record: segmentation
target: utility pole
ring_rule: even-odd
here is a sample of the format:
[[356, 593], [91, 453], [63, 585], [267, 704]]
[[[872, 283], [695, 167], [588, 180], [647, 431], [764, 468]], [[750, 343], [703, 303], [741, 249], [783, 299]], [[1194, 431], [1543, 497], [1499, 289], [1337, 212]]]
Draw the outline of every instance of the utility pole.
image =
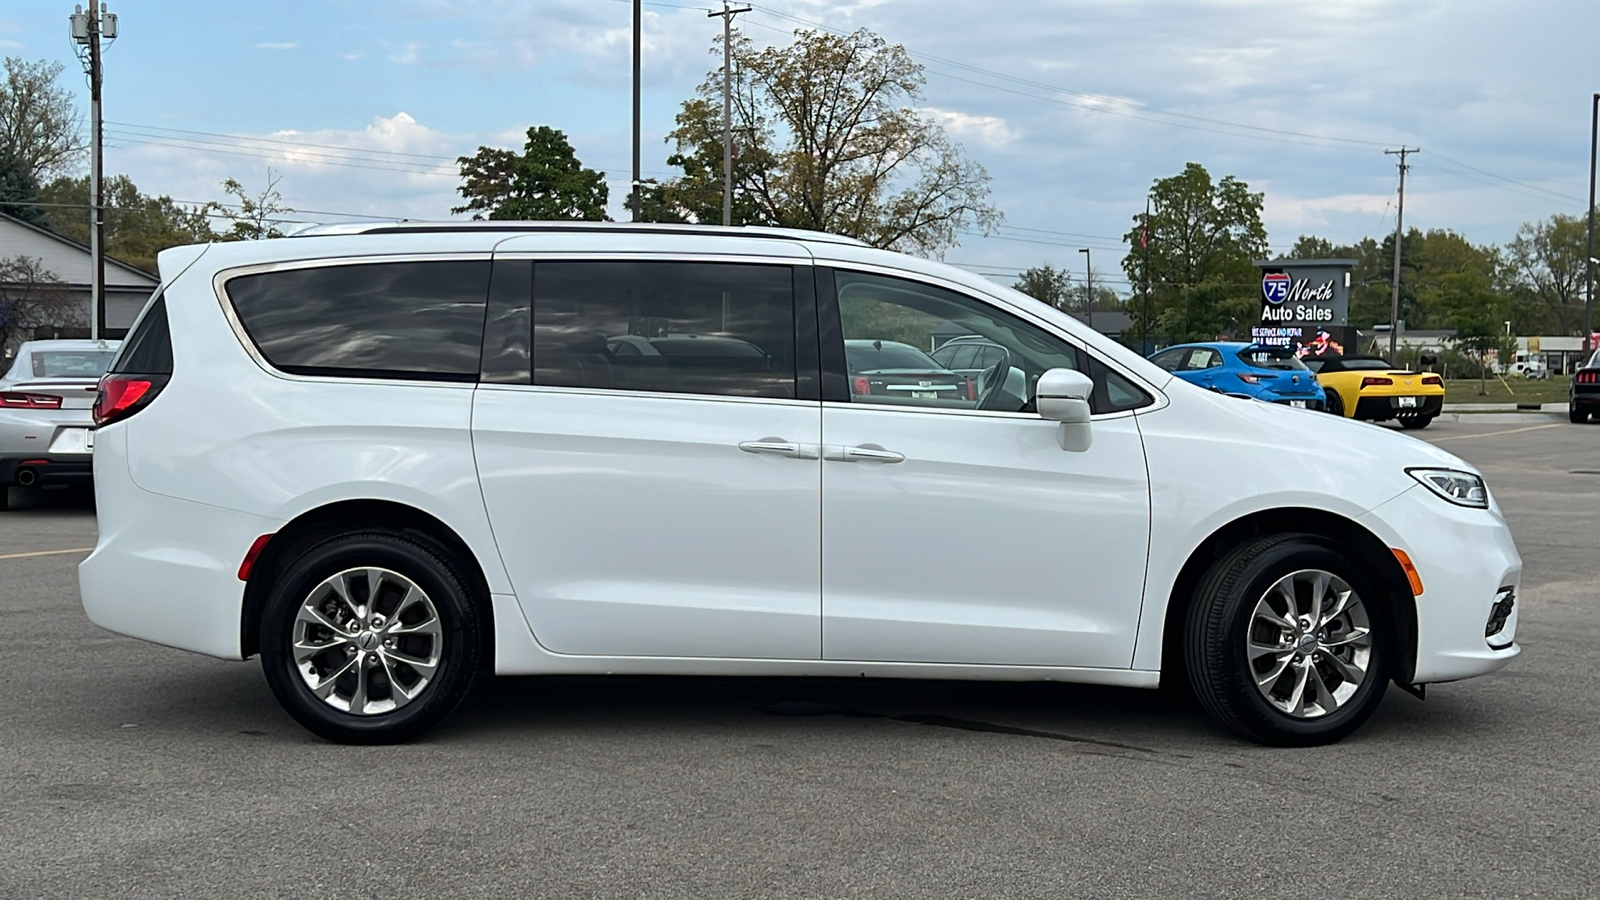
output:
[[1092, 255], [1089, 248], [1080, 248], [1079, 251], [1086, 255], [1086, 309], [1087, 323], [1093, 331], [1093, 304], [1094, 300], [1092, 282]]
[[1403, 145], [1399, 150], [1384, 150], [1385, 155], [1398, 155], [1400, 173], [1397, 212], [1397, 222], [1394, 243], [1394, 255], [1389, 346], [1389, 363], [1393, 365], [1397, 352], [1397, 344], [1399, 321], [1399, 296], [1401, 261], [1401, 248], [1403, 221], [1403, 210], [1405, 175], [1408, 168], [1406, 158], [1408, 154], [1422, 152], [1417, 148], [1408, 148]]
[[87, 13], [78, 5], [69, 19], [71, 35], [76, 43], [87, 47], [86, 71], [89, 77], [91, 96], [91, 169], [89, 199], [89, 224], [91, 259], [91, 338], [100, 339], [105, 323], [103, 163], [101, 99], [102, 95], [101, 36], [115, 40], [117, 33], [117, 16], [105, 10], [98, 0], [90, 0]]
[[639, 222], [641, 217], [641, 173], [640, 154], [641, 132], [641, 59], [642, 29], [642, 0], [633, 0], [632, 111], [632, 183], [631, 199], [632, 221]]
[[1597, 140], [1600, 136], [1600, 93], [1594, 93], [1592, 105], [1591, 155], [1591, 167], [1589, 185], [1589, 199], [1587, 216], [1586, 293], [1583, 346], [1586, 353], [1595, 349], [1590, 338], [1594, 332], [1593, 323], [1593, 298], [1595, 278], [1594, 214], [1596, 190], [1596, 160]]
[[724, 24], [724, 54], [723, 77], [724, 101], [724, 143], [723, 166], [724, 183], [722, 225], [731, 225], [732, 171], [731, 79], [731, 24], [734, 16], [741, 13], [751, 11], [751, 7], [730, 7], [727, 0], [723, 0], [723, 9], [719, 12], [708, 12], [708, 17], [722, 17]]

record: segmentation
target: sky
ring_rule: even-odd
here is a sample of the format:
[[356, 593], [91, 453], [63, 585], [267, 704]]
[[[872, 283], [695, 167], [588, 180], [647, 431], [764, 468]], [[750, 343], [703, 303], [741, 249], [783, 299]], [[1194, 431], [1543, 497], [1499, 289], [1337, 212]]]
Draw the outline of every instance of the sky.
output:
[[[905, 47], [925, 69], [925, 90], [911, 104], [936, 121], [992, 176], [992, 199], [1006, 218], [995, 234], [964, 234], [945, 260], [1009, 283], [1025, 267], [1049, 264], [1081, 276], [1088, 247], [1098, 282], [1127, 290], [1120, 266], [1125, 235], [1153, 182], [1198, 161], [1217, 178], [1231, 174], [1265, 195], [1263, 218], [1274, 255], [1306, 233], [1348, 243], [1395, 228], [1396, 158], [1383, 150], [1419, 146], [1406, 180], [1405, 226], [1453, 229], [1476, 243], [1505, 244], [1525, 222], [1583, 211], [1587, 191], [1591, 95], [1600, 88], [1596, 51], [1600, 5], [1590, 0], [1096, 0], [1092, 2], [925, 0], [758, 0], [737, 24], [757, 44], [788, 44], [796, 28], [867, 29]], [[256, 194], [272, 172], [294, 219], [330, 222], [372, 217], [442, 219], [460, 202], [455, 158], [485, 145], [519, 150], [527, 127], [546, 124], [566, 132], [583, 163], [607, 174], [613, 216], [623, 221], [631, 166], [631, 0], [260, 0], [250, 3], [126, 0], [112, 3], [121, 31], [105, 53], [106, 172], [128, 174], [144, 192], [196, 203], [224, 198], [219, 182], [232, 176]], [[705, 0], [644, 3], [642, 165], [646, 177], [671, 177], [665, 136], [680, 105], [721, 59], [711, 53], [722, 24]], [[5, 0], [0, 5], [0, 55], [64, 63], [63, 83], [89, 102], [62, 0]]]

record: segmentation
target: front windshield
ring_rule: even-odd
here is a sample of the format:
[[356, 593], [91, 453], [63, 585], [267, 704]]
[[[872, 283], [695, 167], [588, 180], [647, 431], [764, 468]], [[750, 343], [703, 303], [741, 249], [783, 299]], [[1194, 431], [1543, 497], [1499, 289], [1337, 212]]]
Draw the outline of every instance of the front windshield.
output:
[[1255, 368], [1285, 370], [1304, 370], [1308, 368], [1296, 356], [1293, 351], [1287, 348], [1269, 347], [1249, 347], [1239, 351], [1237, 357], [1247, 365]]
[[33, 377], [75, 377], [98, 378], [104, 374], [115, 354], [114, 350], [54, 350], [32, 352], [30, 363]]

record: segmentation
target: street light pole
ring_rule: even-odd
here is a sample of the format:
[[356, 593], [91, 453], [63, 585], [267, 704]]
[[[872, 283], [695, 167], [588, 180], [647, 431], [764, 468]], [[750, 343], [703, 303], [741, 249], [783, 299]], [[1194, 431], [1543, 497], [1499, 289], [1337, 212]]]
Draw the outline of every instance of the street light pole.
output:
[[1591, 151], [1591, 163], [1587, 217], [1586, 293], [1583, 345], [1586, 352], [1594, 350], [1591, 337], [1594, 332], [1593, 325], [1593, 298], [1595, 278], [1594, 214], [1596, 190], [1596, 160], [1597, 140], [1600, 136], [1600, 93], [1594, 93], [1592, 104]]
[[1092, 282], [1092, 256], [1090, 248], [1080, 248], [1079, 251], [1086, 255], [1086, 309], [1087, 323], [1093, 331], [1093, 304], [1094, 300]]
[[639, 222], [641, 215], [641, 173], [640, 154], [641, 132], [641, 55], [642, 33], [642, 0], [634, 0], [633, 6], [632, 103], [632, 179], [631, 202], [632, 222]]

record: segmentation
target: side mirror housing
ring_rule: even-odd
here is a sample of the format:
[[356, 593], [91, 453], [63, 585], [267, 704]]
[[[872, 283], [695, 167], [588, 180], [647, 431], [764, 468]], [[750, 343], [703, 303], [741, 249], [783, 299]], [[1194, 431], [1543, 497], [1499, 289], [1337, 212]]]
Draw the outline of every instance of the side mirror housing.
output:
[[1086, 374], [1070, 368], [1054, 368], [1046, 371], [1039, 378], [1035, 387], [1036, 409], [1042, 418], [1070, 425], [1089, 423], [1091, 414], [1090, 401], [1093, 389], [1093, 382]]

